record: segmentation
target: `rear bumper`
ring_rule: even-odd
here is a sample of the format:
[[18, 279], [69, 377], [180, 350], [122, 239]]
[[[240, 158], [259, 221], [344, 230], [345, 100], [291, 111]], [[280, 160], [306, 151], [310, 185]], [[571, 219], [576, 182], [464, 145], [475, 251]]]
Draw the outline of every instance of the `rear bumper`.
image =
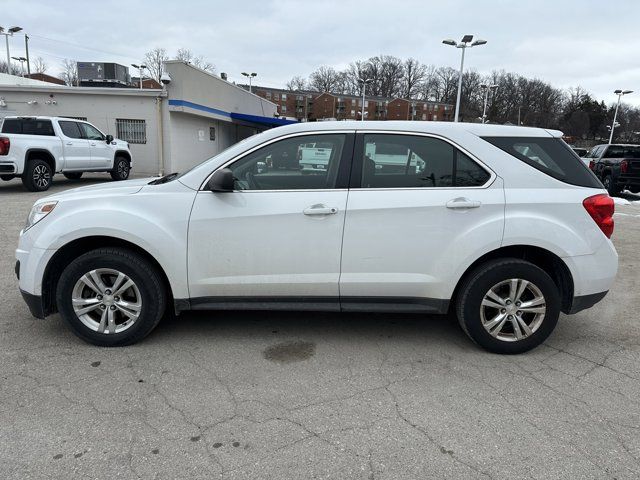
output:
[[590, 308], [603, 299], [609, 291], [606, 291], [598, 293], [579, 296], [574, 296], [571, 308], [567, 313], [570, 314], [574, 314], [586, 309]]
[[13, 162], [0, 161], [0, 174], [4, 175], [13, 174], [17, 174], [17, 165]]

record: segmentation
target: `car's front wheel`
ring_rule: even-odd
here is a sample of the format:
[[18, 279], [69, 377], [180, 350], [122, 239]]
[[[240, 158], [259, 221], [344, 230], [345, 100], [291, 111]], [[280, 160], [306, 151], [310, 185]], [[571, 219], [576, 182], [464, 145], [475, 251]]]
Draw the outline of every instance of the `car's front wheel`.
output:
[[561, 303], [559, 290], [552, 278], [543, 270], [529, 262], [513, 258], [490, 261], [480, 266], [466, 278], [460, 288], [456, 306], [458, 319], [462, 328], [472, 340], [484, 348], [495, 353], [512, 354], [523, 353], [539, 345], [549, 336], [556, 326], [560, 312]]
[[129, 177], [130, 169], [130, 163], [126, 158], [122, 157], [116, 157], [113, 168], [110, 172], [112, 179], [118, 181], [125, 180]]
[[57, 286], [56, 299], [59, 312], [77, 336], [90, 343], [101, 346], [121, 346], [133, 344], [145, 337], [155, 328], [164, 313], [166, 301], [166, 294], [160, 274], [154, 266], [143, 257], [131, 251], [120, 248], [104, 248], [91, 251], [80, 256], [69, 264], [61, 275]]

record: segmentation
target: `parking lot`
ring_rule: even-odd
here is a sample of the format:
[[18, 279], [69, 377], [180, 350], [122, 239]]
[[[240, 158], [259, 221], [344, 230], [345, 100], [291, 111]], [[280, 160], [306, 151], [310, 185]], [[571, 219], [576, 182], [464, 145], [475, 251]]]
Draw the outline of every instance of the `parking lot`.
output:
[[[24, 192], [19, 181], [0, 182], [1, 229], [0, 234], [0, 478], [221, 478], [230, 479], [337, 478], [341, 479], [434, 478], [638, 478], [640, 474], [640, 295], [637, 279], [640, 266], [640, 201], [640, 197], [626, 196], [629, 205], [618, 205], [613, 240], [620, 256], [620, 271], [614, 288], [598, 306], [573, 316], [562, 316], [553, 336], [540, 348], [521, 356], [498, 356], [481, 351], [463, 335], [454, 318], [410, 315], [254, 312], [190, 313], [163, 323], [142, 343], [127, 348], [107, 349], [84, 344], [67, 329], [58, 315], [43, 321], [32, 318], [19, 293], [13, 267], [18, 233], [34, 200], [45, 195]], [[108, 180], [102, 173], [74, 181], [56, 177], [51, 192]]]

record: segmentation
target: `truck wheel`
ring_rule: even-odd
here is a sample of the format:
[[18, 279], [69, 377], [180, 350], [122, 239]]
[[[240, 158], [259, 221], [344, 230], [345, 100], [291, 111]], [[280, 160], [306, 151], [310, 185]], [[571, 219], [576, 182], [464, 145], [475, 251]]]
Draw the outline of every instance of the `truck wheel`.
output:
[[549, 336], [556, 326], [560, 312], [561, 304], [559, 288], [547, 273], [532, 263], [514, 258], [505, 258], [490, 261], [481, 265], [468, 275], [461, 286], [457, 298], [456, 309], [459, 322], [462, 328], [472, 340], [485, 349], [495, 353], [510, 354], [523, 353], [539, 345]]
[[49, 164], [43, 160], [37, 159], [28, 161], [22, 176], [22, 183], [27, 190], [34, 192], [45, 191], [49, 189], [52, 181], [53, 172]]
[[606, 174], [603, 179], [603, 185], [610, 195], [616, 195], [620, 193], [621, 192], [621, 188], [616, 185], [614, 181], [613, 183], [612, 177], [610, 174]]
[[56, 304], [61, 315], [78, 337], [94, 345], [112, 347], [129, 345], [140, 341], [154, 329], [162, 318], [167, 300], [166, 292], [160, 272], [142, 256], [123, 248], [100, 248], [86, 253], [73, 260], [65, 269], [59, 279], [56, 291]]
[[81, 178], [83, 174], [83, 172], [67, 172], [62, 174], [68, 179], [72, 180], [76, 180]]
[[129, 176], [130, 170], [130, 165], [128, 160], [124, 157], [115, 157], [114, 168], [110, 172], [112, 179], [118, 181], [122, 180], [126, 180]]
[[2, 179], [4, 181], [9, 181], [11, 180], [16, 176], [12, 175], [0, 175], [0, 179]]

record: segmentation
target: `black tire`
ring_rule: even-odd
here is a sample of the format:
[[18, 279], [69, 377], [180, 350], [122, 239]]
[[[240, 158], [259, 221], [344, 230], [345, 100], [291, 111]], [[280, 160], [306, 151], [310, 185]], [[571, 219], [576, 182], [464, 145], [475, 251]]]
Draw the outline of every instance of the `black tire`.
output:
[[38, 159], [33, 159], [28, 162], [25, 168], [25, 170], [22, 176], [22, 182], [25, 188], [30, 191], [35, 192], [45, 191], [49, 189], [52, 181], [53, 173], [51, 166], [45, 161]]
[[[74, 333], [83, 340], [98, 346], [113, 347], [129, 345], [136, 343], [148, 335], [157, 325], [163, 316], [167, 300], [167, 296], [160, 272], [148, 261], [143, 257], [129, 250], [115, 247], [97, 249], [79, 256], [66, 267], [59, 279], [56, 291], [56, 300], [58, 309], [62, 317], [69, 325]], [[75, 285], [82, 276], [95, 269], [111, 269], [122, 273], [130, 278], [136, 285], [141, 298], [140, 314], [130, 327], [121, 332], [113, 333], [101, 333], [90, 328], [82, 322], [74, 310], [72, 299]], [[100, 310], [96, 309], [90, 315], [99, 315]], [[118, 317], [123, 322], [124, 317]]]
[[16, 175], [0, 175], [0, 179], [2, 179], [4, 181], [9, 181], [16, 177], [14, 176]]
[[[456, 311], [459, 323], [464, 331], [474, 342], [490, 352], [504, 354], [519, 354], [535, 348], [547, 339], [554, 329], [557, 323], [561, 307], [560, 293], [556, 284], [546, 272], [529, 262], [513, 258], [504, 258], [490, 261], [479, 266], [466, 277], [460, 287], [456, 305]], [[487, 331], [482, 322], [481, 315], [481, 305], [484, 298], [491, 288], [508, 279], [522, 279], [532, 283], [543, 295], [546, 309], [542, 321], [533, 333], [519, 340], [508, 341], [503, 339], [497, 338]], [[511, 329], [515, 338], [512, 322], [505, 321], [503, 329]], [[533, 325], [532, 319], [529, 325]]]
[[114, 163], [114, 168], [110, 172], [112, 179], [118, 181], [126, 180], [129, 176], [130, 170], [130, 164], [128, 160], [124, 157], [116, 157]]
[[83, 172], [66, 172], [62, 174], [68, 179], [73, 180], [77, 180], [81, 178], [83, 174]]
[[606, 190], [608, 191], [609, 195], [616, 195], [620, 193], [621, 192], [621, 188], [614, 183], [610, 174], [606, 174], [603, 178], [603, 184]]

